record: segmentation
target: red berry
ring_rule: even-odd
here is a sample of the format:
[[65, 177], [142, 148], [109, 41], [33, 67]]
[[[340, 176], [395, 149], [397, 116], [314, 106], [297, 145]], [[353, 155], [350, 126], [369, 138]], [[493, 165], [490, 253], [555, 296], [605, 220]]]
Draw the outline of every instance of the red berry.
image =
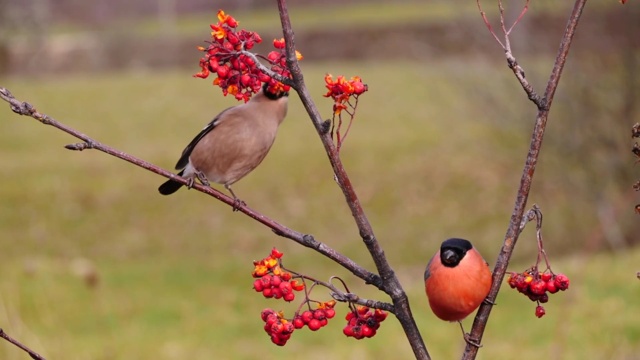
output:
[[278, 288], [272, 288], [273, 298], [278, 299], [282, 298], [283, 295], [281, 290]]
[[363, 326], [362, 327], [362, 333], [363, 337], [371, 338], [372, 337], [376, 334], [376, 330], [375, 330], [370, 327], [366, 325], [365, 325]]
[[287, 281], [284, 281], [279, 284], [279, 287], [283, 294], [284, 295], [288, 294], [293, 292], [293, 289], [291, 283]]
[[304, 327], [305, 323], [304, 322], [300, 316], [296, 316], [293, 320], [293, 324], [294, 328], [299, 329], [303, 327]]
[[563, 291], [568, 289], [569, 285], [569, 279], [566, 275], [562, 274], [557, 274], [554, 279], [556, 287], [560, 290]]
[[550, 280], [546, 283], [546, 288], [549, 293], [553, 294], [558, 292], [559, 290], [556, 285], [554, 279]]
[[532, 294], [539, 295], [543, 295], [546, 291], [546, 282], [540, 279], [534, 279], [529, 286], [529, 288]]
[[368, 313], [369, 309], [367, 306], [358, 306], [357, 309], [358, 314], [363, 315], [367, 313]]
[[356, 326], [354, 327], [353, 328], [353, 337], [359, 340], [363, 338], [364, 336], [362, 332], [362, 327], [360, 326]]
[[263, 310], [262, 309], [261, 316], [262, 320], [266, 322], [269, 315], [276, 314], [276, 312], [272, 309], [268, 308]]
[[354, 93], [357, 95], [359, 95], [363, 93], [367, 90], [367, 85], [366, 85], [361, 82], [354, 82], [353, 85]]
[[388, 314], [388, 313], [382, 310], [378, 309], [376, 309], [374, 313], [374, 317], [378, 322], [382, 322], [383, 321], [387, 318]]
[[544, 307], [539, 305], [539, 306], [536, 307], [535, 313], [536, 317], [540, 318], [545, 315], [545, 311]]
[[283, 253], [278, 250], [274, 247], [271, 252], [270, 256], [273, 258], [277, 259], [282, 257], [283, 255]]
[[334, 309], [333, 308], [329, 308], [325, 310], [325, 314], [326, 318], [330, 319], [334, 317], [336, 313]]
[[275, 314], [271, 314], [269, 315], [268, 315], [266, 320], [265, 321], [266, 325], [272, 325], [280, 320], [278, 316]]
[[228, 77], [229, 73], [229, 69], [226, 65], [224, 66], [219, 66], [216, 70], [216, 71], [218, 75], [221, 79], [225, 79]]
[[320, 309], [318, 309], [313, 312], [313, 317], [318, 320], [321, 320], [325, 318], [326, 317], [325, 314], [324, 310]]
[[271, 331], [273, 333], [282, 333], [284, 329], [284, 324], [281, 322], [279, 321], [272, 324]]
[[251, 83], [252, 79], [250, 75], [245, 74], [240, 77], [240, 83], [244, 86], [246, 87], [247, 86]]
[[325, 318], [320, 320], [319, 319], [321, 327], [323, 327], [327, 325], [328, 324], [328, 320]]
[[287, 302], [290, 302], [294, 300], [295, 298], [295, 294], [293, 293], [288, 293], [283, 295], [283, 300]]
[[272, 288], [265, 288], [262, 293], [265, 298], [272, 298], [274, 296]]
[[294, 325], [290, 322], [288, 322], [282, 325], [284, 325], [283, 332], [282, 330], [283, 334], [288, 335], [292, 333], [295, 329]]
[[278, 287], [281, 284], [282, 280], [280, 277], [281, 276], [272, 276], [271, 278], [270, 285], [274, 287]]
[[349, 321], [355, 317], [356, 315], [356, 313], [352, 312], [350, 312], [346, 314], [345, 319], [345, 320]]
[[353, 327], [349, 325], [348, 325], [343, 328], [343, 334], [347, 336], [348, 337], [353, 337], [354, 335]]
[[538, 300], [541, 303], [547, 303], [549, 299], [548, 295], [546, 293], [542, 295], [541, 295]]
[[[289, 281], [290, 280], [292, 276], [291, 273], [288, 272], [284, 272], [281, 276], [282, 280], [287, 281]], [[251, 79], [253, 79], [252, 77]]]
[[283, 346], [286, 344], [287, 340], [277, 334], [272, 334], [271, 337], [271, 341], [275, 344], [279, 346]]
[[308, 311], [304, 311], [301, 315], [301, 317], [305, 324], [308, 324], [314, 317], [313, 312], [306, 310]]
[[316, 331], [322, 327], [320, 321], [316, 319], [311, 319], [307, 325], [311, 331]]
[[545, 272], [546, 273], [542, 273], [540, 277], [541, 277], [542, 280], [546, 282], [550, 280], [551, 279], [553, 275], [551, 273]]
[[264, 288], [262, 281], [260, 279], [256, 279], [253, 284], [253, 288], [258, 292], [262, 292]]

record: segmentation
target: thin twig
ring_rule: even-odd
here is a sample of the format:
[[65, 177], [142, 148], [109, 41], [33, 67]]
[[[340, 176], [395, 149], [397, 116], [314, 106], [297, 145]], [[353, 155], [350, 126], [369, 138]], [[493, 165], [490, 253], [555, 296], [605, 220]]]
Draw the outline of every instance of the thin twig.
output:
[[[237, 210], [268, 227], [277, 235], [290, 239], [306, 247], [313, 249], [342, 266], [364, 281], [381, 289], [383, 285], [382, 279], [377, 275], [368, 271], [349, 258], [323, 243], [318, 241], [311, 235], [297, 232], [254, 210], [243, 204], [236, 204], [234, 199], [213, 188], [195, 183], [192, 188], [211, 196], [225, 203], [233, 208], [235, 206]], [[50, 125], [71, 135], [83, 141], [84, 143], [66, 145], [66, 148], [74, 150], [93, 149], [103, 152], [165, 177], [172, 179], [185, 185], [189, 185], [189, 180], [174, 174], [157, 166], [128, 154], [101, 143], [82, 133], [57, 121], [48, 115], [39, 112], [29, 103], [18, 101], [6, 88], [0, 87], [0, 97], [9, 103], [12, 110], [18, 114], [31, 117], [46, 125]]]
[[[392, 304], [380, 301], [367, 299], [359, 297], [357, 294], [352, 293], [347, 290], [346, 292], [339, 289], [330, 282], [319, 280], [307, 275], [296, 272], [282, 266], [281, 267], [282, 269], [290, 273], [295, 277], [310, 281], [314, 283], [314, 285], [320, 285], [330, 290], [332, 298], [340, 302], [348, 302], [383, 310], [393, 313], [395, 310]], [[306, 295], [307, 299], [309, 299], [310, 290]], [[331, 277], [334, 278], [340, 278], [336, 277]]]
[[520, 84], [530, 100], [535, 103], [539, 110], [545, 108], [546, 105], [541, 97], [540, 97], [526, 78], [524, 70], [519, 64], [512, 52], [510, 41], [510, 34], [517, 24], [521, 21], [528, 9], [529, 3], [530, 0], [527, 0], [521, 12], [518, 17], [507, 30], [504, 14], [504, 8], [501, 0], [498, 2], [498, 6], [500, 15], [500, 23], [504, 38], [504, 40], [500, 40], [498, 36], [495, 32], [485, 13], [482, 9], [481, 0], [476, 0], [479, 11], [482, 18], [489, 31], [496, 41], [504, 50], [508, 66], [513, 72]]
[[[491, 303], [494, 303], [503, 280], [516, 243], [520, 233], [520, 229], [535, 170], [538, 160], [549, 114], [549, 110], [563, 70], [575, 32], [587, 0], [576, 0], [567, 24], [545, 92], [543, 108], [539, 107], [527, 157], [522, 173], [520, 184], [515, 201], [514, 208], [502, 247], [499, 253], [493, 273], [493, 283], [486, 302], [481, 305], [474, 320], [470, 336], [480, 342], [482, 338], [492, 307]], [[475, 359], [478, 351], [477, 347], [467, 344], [462, 359], [468, 360]]]
[[46, 359], [28, 347], [24, 345], [18, 341], [14, 339], [4, 332], [2, 328], [0, 328], [0, 337], [24, 351], [28, 353], [31, 358], [35, 360], [46, 360]]
[[401, 324], [414, 353], [417, 359], [430, 359], [428, 352], [411, 312], [408, 298], [393, 270], [387, 260], [383, 250], [375, 236], [371, 225], [356, 194], [350, 179], [340, 159], [339, 154], [332, 139], [323, 129], [323, 120], [305, 84], [303, 75], [295, 55], [295, 43], [294, 34], [290, 19], [286, 0], [277, 0], [286, 48], [288, 69], [290, 69], [294, 83], [293, 87], [297, 92], [308, 114], [318, 133], [330, 161], [337, 182], [344, 195], [364, 243], [370, 253], [383, 282], [383, 289], [391, 298], [395, 308], [395, 314]]

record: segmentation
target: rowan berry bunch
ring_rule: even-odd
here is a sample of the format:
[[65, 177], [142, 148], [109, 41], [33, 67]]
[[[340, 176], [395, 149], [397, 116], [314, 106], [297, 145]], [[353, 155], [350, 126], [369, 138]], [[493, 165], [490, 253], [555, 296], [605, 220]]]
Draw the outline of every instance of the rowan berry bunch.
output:
[[564, 291], [569, 288], [570, 280], [565, 274], [554, 274], [549, 269], [544, 272], [539, 272], [532, 268], [520, 273], [511, 272], [508, 281], [510, 287], [527, 296], [530, 300], [538, 303], [535, 313], [538, 318], [542, 317], [545, 313], [544, 307], [538, 304], [549, 302], [549, 294], [554, 294], [560, 291]]
[[[330, 97], [334, 100], [333, 111], [333, 116], [331, 122], [331, 133], [333, 138], [335, 134], [337, 150], [339, 151], [345, 138], [348, 134], [355, 116], [358, 103], [359, 96], [368, 90], [368, 86], [362, 82], [361, 77], [355, 76], [348, 80], [343, 76], [339, 76], [334, 80], [332, 74], [326, 74], [325, 79], [326, 87], [329, 91], [323, 97]], [[349, 118], [348, 126], [343, 135], [341, 132], [343, 121], [342, 117], [343, 111], [348, 114]]]
[[293, 326], [297, 329], [302, 329], [305, 325], [312, 331], [316, 331], [328, 324], [328, 320], [334, 317], [336, 313], [334, 307], [336, 303], [335, 299], [330, 301], [319, 303], [316, 309], [312, 309], [309, 305], [309, 309], [301, 313], [297, 312], [293, 319]]
[[[570, 280], [566, 275], [560, 273], [556, 274], [552, 271], [546, 252], [543, 246], [543, 241], [541, 232], [542, 224], [542, 213], [538, 206], [534, 205], [532, 209], [525, 215], [525, 221], [537, 220], [536, 231], [536, 235], [538, 247], [538, 253], [536, 263], [530, 268], [520, 273], [513, 272], [509, 272], [509, 276], [507, 281], [510, 287], [525, 295], [532, 301], [536, 302], [537, 306], [535, 310], [535, 314], [539, 319], [547, 313], [541, 304], [549, 302], [549, 294], [554, 294], [560, 291], [564, 291], [569, 288]], [[539, 264], [543, 258], [547, 268], [543, 271], [539, 271]], [[525, 227], [523, 222], [521, 228]]]
[[352, 337], [359, 340], [365, 338], [370, 338], [376, 335], [377, 330], [380, 326], [380, 322], [384, 321], [388, 315], [385, 311], [377, 309], [371, 309], [366, 306], [358, 306], [348, 313], [345, 317], [347, 324], [343, 329], [343, 333], [348, 337]]
[[[261, 317], [265, 323], [264, 329], [273, 343], [279, 346], [284, 346], [294, 331], [306, 327], [312, 331], [316, 331], [326, 326], [330, 319], [334, 318], [336, 314], [335, 306], [337, 303], [335, 299], [349, 303], [350, 311], [346, 317], [348, 324], [343, 330], [344, 334], [359, 339], [374, 336], [382, 321], [387, 317], [388, 313], [380, 310], [364, 306], [356, 306], [346, 297], [351, 294], [343, 280], [337, 277], [332, 277], [329, 283], [314, 279], [308, 276], [294, 272], [283, 267], [282, 262], [283, 253], [273, 248], [268, 256], [258, 261], [254, 261], [254, 268], [252, 275], [255, 279], [253, 283], [253, 288], [267, 298], [283, 299], [288, 302], [295, 299], [294, 291], [304, 290], [304, 298], [291, 318], [286, 317], [284, 312], [269, 308], [262, 310]], [[314, 300], [310, 298], [311, 293], [317, 285], [330, 289], [335, 300], [325, 301]], [[342, 292], [330, 282], [335, 279], [339, 280], [345, 288], [346, 293]], [[307, 282], [312, 282], [311, 286], [307, 286]]]
[[284, 254], [274, 247], [269, 256], [259, 261], [254, 261], [254, 269], [252, 276], [257, 279], [253, 282], [253, 287], [257, 292], [261, 292], [265, 298], [269, 298], [282, 299], [288, 302], [294, 301], [295, 297], [294, 291], [302, 291], [304, 288], [304, 283], [292, 279], [292, 274], [282, 269], [280, 260]]
[[[274, 79], [260, 69], [257, 57], [264, 59], [270, 63], [271, 70], [287, 78], [292, 77], [286, 65], [284, 40], [274, 40], [273, 45], [276, 50], [269, 53], [267, 57], [247, 52], [257, 44], [261, 43], [262, 39], [258, 33], [238, 28], [238, 22], [230, 15], [226, 14], [222, 9], [217, 12], [218, 23], [210, 25], [211, 29], [211, 39], [206, 47], [201, 46], [197, 48], [206, 54], [199, 61], [201, 71], [193, 76], [204, 79], [214, 72], [216, 76], [213, 84], [221, 88], [225, 96], [231, 94], [237, 99], [247, 102], [253, 94], [259, 92], [263, 83], [268, 83], [270, 92], [290, 91], [288, 86]], [[296, 51], [297, 58], [302, 60], [302, 55]]]

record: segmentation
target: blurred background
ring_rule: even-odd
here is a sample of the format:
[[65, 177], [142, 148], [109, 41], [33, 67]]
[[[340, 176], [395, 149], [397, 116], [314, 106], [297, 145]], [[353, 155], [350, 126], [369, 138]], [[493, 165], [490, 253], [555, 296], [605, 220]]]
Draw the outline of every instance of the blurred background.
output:
[[[386, 297], [312, 251], [297, 246], [220, 203], [191, 190], [162, 198], [155, 189], [164, 179], [96, 151], [70, 152], [62, 147], [78, 140], [11, 112], [6, 104], [0, 111], [0, 328], [50, 359], [297, 359], [369, 359], [412, 358], [412, 353], [396, 320], [389, 317], [374, 339], [356, 341], [341, 334], [346, 307], [338, 307], [338, 316], [319, 332], [297, 331], [284, 349], [273, 345], [263, 331], [259, 313], [266, 306], [292, 313], [297, 305], [264, 299], [251, 289], [252, 260], [264, 257], [274, 245], [285, 252], [285, 266], [322, 279], [338, 274], [361, 296], [388, 301]], [[331, 102], [324, 97], [324, 74], [361, 76], [370, 89], [360, 100], [357, 118], [342, 150], [343, 160], [382, 246], [410, 296], [413, 312], [433, 358], [459, 358], [464, 345], [457, 325], [439, 321], [429, 311], [422, 284], [424, 266], [446, 237], [469, 237], [493, 266], [511, 215], [536, 111], [507, 67], [503, 52], [487, 31], [474, 1], [296, 1], [289, 6], [306, 82], [324, 117], [331, 116]], [[544, 318], [534, 318], [535, 303], [507, 288], [499, 294], [478, 359], [639, 359], [640, 350], [639, 216], [632, 210], [640, 198], [631, 187], [640, 177], [631, 148], [630, 128], [640, 120], [640, 6], [632, 0], [624, 6], [613, 0], [593, 0], [585, 10], [553, 106], [529, 202], [538, 204], [544, 213], [543, 236], [555, 272], [565, 272], [572, 280], [570, 291], [552, 295]], [[257, 51], [267, 52], [273, 38], [282, 37], [275, 2], [256, 1], [154, 0], [0, 0], [0, 84], [54, 118], [122, 151], [171, 170], [186, 143], [219, 111], [237, 103], [205, 80], [191, 78], [199, 69], [197, 47], [207, 40], [219, 8], [236, 17], [242, 28], [258, 31], [265, 41]], [[361, 241], [316, 135], [296, 95], [292, 93], [289, 114], [268, 157], [258, 169], [233, 187], [237, 194], [253, 208], [298, 231], [311, 234], [370, 269], [375, 269]], [[571, 6], [568, 2], [537, 0], [512, 35], [513, 52], [539, 94], [543, 92]], [[534, 264], [536, 256], [535, 230], [530, 225], [520, 237], [510, 269], [519, 272]], [[26, 359], [26, 355], [8, 343], [0, 343], [0, 359]], [[496, 22], [497, 7], [493, 1], [484, 1], [485, 12]], [[516, 18], [521, 2], [507, 2], [508, 19]], [[321, 301], [329, 297], [320, 290], [313, 295]]]

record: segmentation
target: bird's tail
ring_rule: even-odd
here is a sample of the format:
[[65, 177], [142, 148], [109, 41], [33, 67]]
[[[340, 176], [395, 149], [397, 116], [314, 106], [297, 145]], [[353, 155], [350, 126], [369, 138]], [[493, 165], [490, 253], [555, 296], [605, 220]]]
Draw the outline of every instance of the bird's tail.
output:
[[[183, 186], [183, 184], [176, 181], [170, 179], [161, 185], [158, 189], [159, 192], [163, 195], [169, 195], [174, 193], [178, 190]], [[177, 174], [178, 176], [182, 176], [184, 172], [184, 170]]]

